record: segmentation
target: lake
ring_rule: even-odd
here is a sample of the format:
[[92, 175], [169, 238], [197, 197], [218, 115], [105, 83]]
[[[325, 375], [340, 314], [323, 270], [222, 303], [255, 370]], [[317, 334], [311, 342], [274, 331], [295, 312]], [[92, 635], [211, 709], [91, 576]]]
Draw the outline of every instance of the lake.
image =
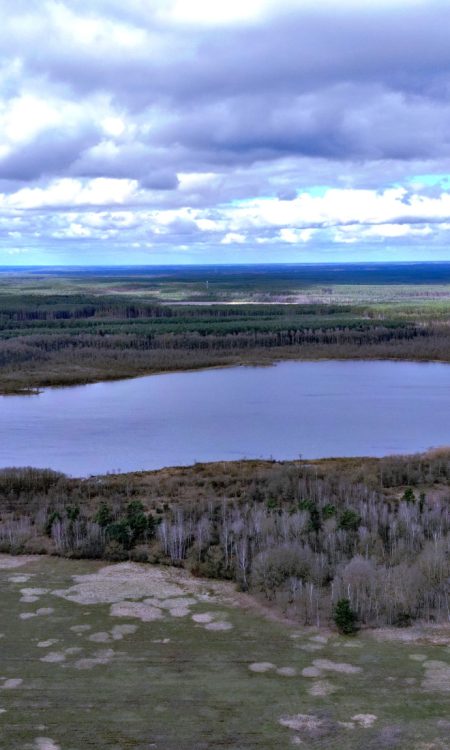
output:
[[110, 472], [150, 469], [208, 461], [253, 458], [287, 459], [410, 453], [450, 444], [450, 365], [437, 363], [362, 361], [322, 361], [318, 362], [283, 362], [270, 367], [238, 367], [147, 376], [135, 379], [66, 388], [48, 388], [36, 396], [0, 396], [0, 467], [13, 466], [49, 467], [76, 476]]

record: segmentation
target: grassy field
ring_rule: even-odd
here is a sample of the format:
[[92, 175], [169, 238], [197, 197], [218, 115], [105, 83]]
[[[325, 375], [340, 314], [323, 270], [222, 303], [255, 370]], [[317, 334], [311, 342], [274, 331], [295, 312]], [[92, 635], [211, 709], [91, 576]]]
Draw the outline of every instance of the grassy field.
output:
[[450, 361], [450, 264], [376, 265], [372, 266], [308, 266], [212, 267], [159, 269], [128, 269], [0, 270], [0, 393], [24, 391], [48, 385], [63, 385], [129, 377], [148, 373], [247, 363], [263, 364], [282, 359], [364, 358], [433, 360]]
[[230, 585], [199, 581], [170, 568], [164, 569], [127, 563], [102, 567], [100, 563], [6, 556], [0, 558], [0, 589], [2, 599], [0, 689], [0, 747], [40, 750], [126, 750], [158, 750], [228, 748], [235, 750], [285, 748], [293, 747], [339, 749], [397, 748], [407, 750], [443, 750], [448, 747], [450, 671], [449, 631], [442, 628], [408, 630], [402, 639], [385, 630], [348, 639], [326, 630], [302, 629], [266, 617], [256, 610], [249, 598], [236, 594]]

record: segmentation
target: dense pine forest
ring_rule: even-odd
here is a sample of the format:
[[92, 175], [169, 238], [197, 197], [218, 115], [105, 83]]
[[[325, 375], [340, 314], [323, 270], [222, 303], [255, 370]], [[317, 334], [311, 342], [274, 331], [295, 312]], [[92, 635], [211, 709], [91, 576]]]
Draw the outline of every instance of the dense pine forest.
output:
[[43, 553], [70, 557], [136, 561], [184, 566], [198, 576], [233, 580], [291, 618], [305, 624], [327, 625], [337, 601], [347, 598], [360, 626], [407, 625], [418, 619], [430, 622], [450, 620], [450, 451], [444, 450], [421, 455], [378, 459], [338, 459], [289, 462], [251, 461], [199, 465], [155, 472], [75, 479], [50, 471], [31, 469], [5, 469], [0, 472], [0, 552]]
[[[330, 284], [331, 269], [314, 270], [294, 267], [290, 270], [241, 272], [207, 269], [126, 275], [109, 271], [99, 275], [79, 271], [70, 277], [53, 274], [0, 274], [0, 393], [25, 392], [49, 385], [66, 385], [135, 376], [148, 373], [235, 364], [264, 364], [280, 359], [366, 358], [432, 360], [450, 361], [450, 346], [448, 269], [425, 264], [422, 275], [407, 269], [384, 267], [371, 274], [353, 269], [333, 275], [340, 283]], [[362, 273], [362, 286], [354, 285]]]

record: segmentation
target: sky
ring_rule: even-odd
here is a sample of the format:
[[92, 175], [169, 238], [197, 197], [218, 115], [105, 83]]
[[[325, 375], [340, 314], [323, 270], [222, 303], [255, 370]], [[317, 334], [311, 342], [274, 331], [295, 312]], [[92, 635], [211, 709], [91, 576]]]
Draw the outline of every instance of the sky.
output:
[[63, 265], [450, 260], [450, 0], [125, 0], [0, 0], [0, 265]]

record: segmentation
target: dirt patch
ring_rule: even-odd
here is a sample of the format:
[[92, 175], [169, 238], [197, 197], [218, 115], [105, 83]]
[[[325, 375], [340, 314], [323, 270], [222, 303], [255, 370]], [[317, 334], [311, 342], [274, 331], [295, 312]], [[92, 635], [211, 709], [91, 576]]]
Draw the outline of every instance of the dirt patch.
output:
[[114, 617], [120, 617], [135, 618], [145, 622], [150, 622], [163, 619], [163, 615], [162, 611], [154, 606], [142, 602], [120, 601], [111, 606], [110, 614]]
[[350, 674], [354, 674], [359, 673], [363, 670], [360, 667], [354, 666], [350, 664], [334, 662], [330, 660], [322, 659], [318, 659], [313, 662], [314, 667], [322, 671], [331, 671], [341, 673]]
[[113, 640], [122, 640], [124, 636], [133, 634], [138, 630], [138, 626], [131, 624], [124, 624], [122, 625], [117, 625], [112, 628], [111, 633]]
[[107, 632], [98, 632], [92, 634], [88, 636], [88, 640], [92, 641], [93, 642], [106, 643], [111, 641], [112, 639], [109, 633]]
[[50, 652], [40, 659], [41, 662], [56, 663], [60, 663], [65, 661], [66, 657], [64, 653], [62, 652]]
[[20, 590], [22, 595], [25, 596], [34, 596], [39, 597], [48, 593], [49, 591], [48, 589], [44, 588], [36, 588], [31, 587], [27, 588], [23, 588]]
[[276, 668], [274, 664], [269, 662], [256, 662], [258, 663], [253, 663], [249, 665], [250, 672], [251, 671], [257, 673], [263, 673], [267, 672]]
[[311, 678], [320, 677], [322, 673], [321, 670], [316, 667], [307, 667], [302, 670], [302, 676], [305, 677]]
[[416, 642], [426, 644], [448, 646], [450, 645], [450, 624], [428, 625], [423, 624], [414, 626], [409, 628], [382, 628], [370, 631], [370, 635], [377, 640], [382, 641], [389, 640], [410, 643]]
[[23, 679], [21, 678], [9, 678], [11, 679], [7, 679], [0, 685], [0, 689], [4, 689], [6, 690], [11, 689], [15, 689], [19, 687], [23, 684]]
[[162, 601], [160, 606], [170, 607], [175, 599], [205, 589], [204, 583], [200, 583], [195, 579], [178, 571], [134, 563], [120, 563], [104, 567], [92, 574], [74, 576], [75, 585], [67, 589], [53, 591], [53, 594], [80, 604], [96, 604], [120, 602], [127, 599], [141, 599], [148, 597]]
[[224, 621], [216, 621], [208, 623], [203, 628], [210, 631], [228, 631], [234, 628], [231, 623]]
[[169, 610], [169, 614], [173, 617], [181, 618], [186, 617], [190, 615], [190, 611], [187, 607], [183, 607], [179, 606], [180, 607], [174, 607]]
[[80, 659], [74, 663], [74, 667], [79, 670], [88, 670], [100, 665], [106, 665], [114, 658], [115, 652], [111, 649], [107, 649], [96, 652], [93, 657], [86, 658]]
[[58, 642], [58, 639], [49, 639], [47, 640], [38, 642], [37, 645], [38, 648], [46, 648], [50, 647], [54, 645]]
[[52, 739], [44, 737], [38, 737], [35, 741], [35, 746], [36, 750], [61, 750], [59, 745], [55, 743]]
[[362, 714], [357, 714], [351, 717], [352, 721], [358, 725], [363, 728], [370, 728], [378, 718], [376, 715], [367, 713], [367, 714], [360, 713]]
[[183, 608], [187, 608], [198, 603], [196, 598], [186, 596], [182, 597], [169, 598], [158, 602], [157, 606], [161, 607], [161, 608], [170, 610], [174, 609]]
[[450, 692], [450, 664], [446, 662], [437, 660], [429, 660], [422, 663], [425, 670], [425, 677], [422, 683], [422, 688], [428, 691]]
[[192, 619], [195, 623], [202, 624], [207, 624], [213, 621], [214, 617], [215, 617], [214, 613], [198, 613], [200, 614], [196, 614], [192, 615]]
[[40, 557], [27, 555], [21, 556], [12, 556], [8, 555], [0, 554], [0, 569], [5, 570], [15, 569], [36, 561]]
[[298, 732], [305, 732], [310, 734], [321, 728], [324, 723], [322, 719], [315, 715], [309, 714], [295, 714], [297, 715], [283, 716], [278, 720], [281, 725]]
[[308, 691], [311, 696], [316, 697], [325, 697], [335, 692], [339, 689], [327, 680], [319, 680], [312, 684]]
[[283, 676], [289, 677], [293, 677], [297, 675], [297, 671], [294, 667], [290, 667], [288, 666], [286, 667], [282, 667], [277, 669], [276, 671], [278, 675]]
[[123, 563], [102, 568], [94, 574], [73, 576], [76, 584], [68, 589], [54, 591], [53, 594], [80, 604], [100, 604], [120, 602], [127, 599], [140, 599], [151, 596], [157, 598], [166, 599], [168, 595], [178, 596], [183, 595], [184, 591], [179, 585], [170, 581], [168, 575], [156, 568], [146, 567], [131, 563]]

